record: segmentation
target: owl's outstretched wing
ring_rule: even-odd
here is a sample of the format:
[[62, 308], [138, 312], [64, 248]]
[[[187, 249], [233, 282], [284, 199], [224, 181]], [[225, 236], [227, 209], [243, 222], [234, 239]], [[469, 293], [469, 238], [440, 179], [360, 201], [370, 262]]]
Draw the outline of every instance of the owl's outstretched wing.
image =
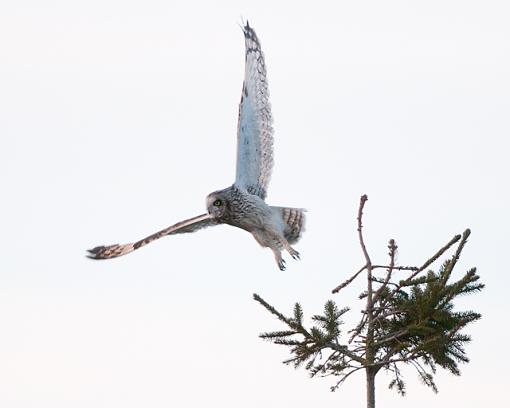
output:
[[215, 225], [218, 223], [208, 214], [203, 214], [196, 217], [182, 221], [162, 230], [134, 243], [122, 244], [117, 244], [106, 246], [98, 246], [88, 251], [87, 257], [94, 259], [105, 259], [114, 258], [131, 252], [148, 244], [153, 241], [158, 239], [164, 236], [182, 233], [190, 233], [209, 226]]
[[271, 108], [269, 101], [268, 85], [266, 77], [266, 69], [263, 55], [259, 41], [253, 29], [246, 23], [243, 29], [246, 49], [245, 54], [245, 74], [239, 111], [237, 147], [236, 185], [245, 189], [249, 192], [265, 199], [273, 165], [273, 134]]

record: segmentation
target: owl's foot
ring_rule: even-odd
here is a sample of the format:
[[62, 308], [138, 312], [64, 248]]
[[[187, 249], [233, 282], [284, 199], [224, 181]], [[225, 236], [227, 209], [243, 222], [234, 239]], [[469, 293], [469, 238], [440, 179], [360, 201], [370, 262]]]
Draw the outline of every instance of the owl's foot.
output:
[[296, 260], [300, 260], [300, 256], [299, 252], [294, 249], [291, 247], [290, 246], [288, 251], [292, 258]]
[[272, 248], [275, 259], [276, 262], [280, 270], [283, 271], [286, 269], [285, 262], [281, 255], [281, 251], [280, 250], [276, 248]]

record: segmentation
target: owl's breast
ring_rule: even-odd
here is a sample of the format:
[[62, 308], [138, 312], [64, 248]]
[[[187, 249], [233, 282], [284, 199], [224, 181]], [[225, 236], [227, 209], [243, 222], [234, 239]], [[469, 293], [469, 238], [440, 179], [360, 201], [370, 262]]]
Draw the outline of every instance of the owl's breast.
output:
[[264, 229], [267, 224], [271, 223], [272, 213], [271, 208], [262, 200], [257, 196], [246, 194], [240, 199], [233, 200], [230, 204], [229, 218], [225, 223], [250, 231]]

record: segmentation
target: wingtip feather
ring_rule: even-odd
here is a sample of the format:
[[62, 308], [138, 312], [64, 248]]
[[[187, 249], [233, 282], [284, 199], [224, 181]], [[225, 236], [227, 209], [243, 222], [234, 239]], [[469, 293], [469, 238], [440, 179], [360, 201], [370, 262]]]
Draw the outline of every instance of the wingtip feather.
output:
[[123, 252], [118, 250], [122, 248], [118, 243], [113, 245], [105, 246], [97, 246], [91, 249], [87, 250], [88, 254], [86, 256], [90, 259], [98, 260], [111, 258], [116, 257], [123, 254]]

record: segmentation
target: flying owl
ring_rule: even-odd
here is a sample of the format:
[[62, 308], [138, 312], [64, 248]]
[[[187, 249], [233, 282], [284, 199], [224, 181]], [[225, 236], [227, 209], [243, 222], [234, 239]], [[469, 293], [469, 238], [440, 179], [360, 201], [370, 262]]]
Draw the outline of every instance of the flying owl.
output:
[[272, 119], [264, 57], [256, 33], [247, 22], [243, 28], [245, 40], [245, 75], [239, 108], [237, 140], [236, 180], [230, 187], [210, 193], [206, 199], [207, 213], [180, 222], [133, 243], [98, 246], [88, 251], [88, 257], [94, 259], [108, 259], [127, 254], [146, 245], [151, 242], [168, 235], [194, 232], [203, 228], [220, 224], [227, 224], [249, 231], [260, 245], [271, 249], [280, 270], [285, 270], [285, 261], [282, 257], [282, 249], [286, 250], [294, 259], [299, 259], [299, 253], [290, 246], [298, 241], [304, 229], [305, 216], [304, 209], [270, 206], [265, 201], [269, 181], [273, 166], [273, 136]]

